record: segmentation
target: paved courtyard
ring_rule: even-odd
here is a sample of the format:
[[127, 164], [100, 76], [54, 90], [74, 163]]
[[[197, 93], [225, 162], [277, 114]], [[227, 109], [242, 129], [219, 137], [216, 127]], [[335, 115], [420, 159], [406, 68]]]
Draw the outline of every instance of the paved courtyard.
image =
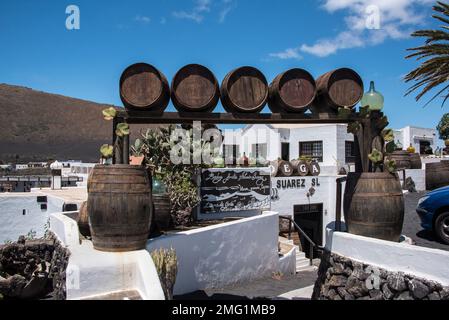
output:
[[175, 297], [175, 300], [220, 300], [273, 299], [310, 300], [312, 293], [312, 288], [317, 278], [317, 270], [300, 272], [295, 275], [285, 276], [279, 279], [273, 278], [265, 278], [245, 283], [238, 284], [220, 289], [211, 289], [203, 291], [198, 291], [193, 293]]
[[445, 250], [449, 251], [449, 246], [442, 243], [436, 238], [432, 232], [428, 232], [424, 230], [420, 225], [420, 220], [415, 210], [420, 197], [424, 196], [426, 192], [419, 192], [417, 193], [410, 193], [405, 195], [405, 218], [404, 225], [402, 233], [416, 241], [416, 245], [432, 248]]

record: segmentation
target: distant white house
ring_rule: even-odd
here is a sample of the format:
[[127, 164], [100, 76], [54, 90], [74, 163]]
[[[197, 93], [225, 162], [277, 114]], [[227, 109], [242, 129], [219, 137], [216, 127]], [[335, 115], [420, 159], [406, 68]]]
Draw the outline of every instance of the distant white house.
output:
[[246, 126], [244, 129], [236, 130], [224, 130], [223, 153], [226, 159], [234, 157], [238, 159], [245, 155], [250, 158], [262, 158], [271, 161], [280, 158], [284, 160], [290, 160], [297, 159], [302, 156], [310, 157], [319, 162], [321, 167], [326, 167], [333, 168], [331, 173], [335, 173], [342, 167], [346, 167], [354, 163], [355, 157], [354, 138], [352, 134], [347, 133], [347, 125], [341, 124], [265, 125], [258, 124]]
[[398, 140], [402, 145], [403, 149], [407, 149], [411, 145], [415, 148], [418, 153], [422, 154], [426, 154], [426, 149], [431, 148], [433, 152], [438, 146], [438, 140], [437, 131], [434, 129], [408, 126], [399, 130], [394, 130], [395, 141], [397, 144]]

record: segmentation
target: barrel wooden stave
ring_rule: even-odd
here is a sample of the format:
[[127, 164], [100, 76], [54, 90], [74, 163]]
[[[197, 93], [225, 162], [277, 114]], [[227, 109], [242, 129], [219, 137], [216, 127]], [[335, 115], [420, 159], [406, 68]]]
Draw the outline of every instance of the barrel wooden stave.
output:
[[401, 234], [404, 220], [404, 200], [399, 178], [397, 174], [393, 175], [386, 172], [380, 173], [349, 173], [347, 179], [344, 198], [344, 213], [346, 225], [349, 233], [369, 237], [398, 242]]
[[144, 167], [124, 165], [115, 165], [111, 166], [97, 165], [92, 172], [89, 183], [88, 192], [88, 207], [89, 221], [94, 248], [103, 251], [117, 252], [139, 250], [145, 248], [149, 233], [152, 213], [152, 206], [151, 189], [148, 174]]
[[[341, 107], [354, 107], [362, 99], [364, 92], [364, 88], [362, 79], [354, 70], [347, 68], [341, 68], [329, 72], [321, 76], [316, 80], [317, 92], [317, 101], [320, 103], [314, 103], [317, 109], [328, 107], [337, 110]], [[327, 106], [323, 106], [323, 104], [327, 104]]]
[[87, 201], [84, 201], [81, 205], [80, 207], [78, 216], [76, 221], [77, 221], [78, 226], [80, 233], [84, 236], [90, 236], [89, 218], [88, 215]]
[[265, 106], [267, 102], [269, 93], [268, 84], [266, 79], [262, 72], [255, 68], [246, 66], [247, 67], [241, 67], [232, 71], [225, 76], [221, 86], [221, 101], [224, 108], [227, 112], [234, 113], [256, 113], [261, 111]]
[[422, 162], [421, 157], [419, 153], [411, 153], [410, 156], [410, 161], [411, 169], [422, 169]]
[[181, 112], [212, 112], [218, 103], [220, 95], [219, 84], [213, 73], [207, 68], [201, 65], [195, 64], [190, 64], [180, 69], [173, 78], [171, 86], [171, 93], [172, 101], [176, 109]]
[[170, 90], [168, 82], [165, 76], [153, 66], [145, 63], [136, 63], [125, 69], [120, 78], [120, 97], [126, 109], [137, 110], [142, 110], [158, 112], [164, 111], [168, 104], [170, 99]]
[[270, 85], [269, 90], [269, 98], [268, 102], [270, 110], [274, 113], [288, 112], [303, 113], [307, 110], [308, 106], [311, 105], [316, 95], [316, 84], [314, 79], [310, 73], [303, 69], [295, 68], [296, 69], [291, 69], [277, 76]]
[[163, 230], [169, 229], [171, 216], [170, 211], [171, 208], [170, 203], [170, 199], [168, 194], [164, 193], [165, 194], [154, 194], [152, 195], [154, 207], [154, 211], [153, 213], [155, 218], [154, 219], [159, 228]]
[[442, 162], [432, 163], [426, 163], [426, 190], [434, 190], [439, 188], [444, 187], [449, 185], [449, 162], [443, 161]]
[[411, 169], [411, 160], [410, 155], [411, 154], [406, 151], [402, 150], [397, 150], [392, 153], [392, 154], [388, 156], [388, 159], [393, 160], [395, 161], [397, 170], [410, 169]]

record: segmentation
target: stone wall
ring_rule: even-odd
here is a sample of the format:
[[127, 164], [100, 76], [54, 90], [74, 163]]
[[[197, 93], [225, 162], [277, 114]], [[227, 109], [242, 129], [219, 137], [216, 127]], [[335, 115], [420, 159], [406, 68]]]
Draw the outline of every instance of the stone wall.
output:
[[27, 240], [22, 235], [17, 242], [0, 246], [0, 298], [7, 299], [45, 299], [64, 300], [66, 297], [66, 277], [65, 273], [68, 263], [69, 251], [58, 241], [52, 233], [45, 239], [31, 240]]
[[318, 278], [314, 288], [312, 299], [319, 300], [449, 300], [449, 287], [444, 287], [438, 283], [418, 278], [402, 273], [397, 273], [371, 266], [343, 257], [339, 255], [326, 252], [322, 257], [318, 273]]

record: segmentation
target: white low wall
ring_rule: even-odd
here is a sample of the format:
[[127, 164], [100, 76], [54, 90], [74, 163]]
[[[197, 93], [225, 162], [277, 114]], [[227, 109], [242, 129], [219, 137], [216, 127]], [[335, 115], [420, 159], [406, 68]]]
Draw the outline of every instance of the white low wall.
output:
[[50, 223], [51, 229], [62, 243], [67, 246], [70, 252], [66, 283], [67, 289], [67, 299], [72, 300], [85, 299], [94, 296], [123, 291], [134, 290], [138, 291], [143, 299], [148, 300], [163, 300], [165, 299], [156, 269], [149, 253], [145, 250], [129, 252], [117, 253], [102, 252], [94, 249], [91, 241], [80, 241], [79, 231], [76, 222], [63, 214], [60, 213], [51, 215]]
[[223, 287], [231, 284], [269, 276], [274, 272], [280, 271], [278, 248], [278, 236], [279, 228], [277, 212], [266, 212], [261, 215], [222, 224], [160, 237], [149, 241], [146, 249], [151, 252], [160, 248], [175, 249], [178, 260], [178, 274], [174, 290], [175, 295], [184, 294], [209, 288]]
[[[425, 191], [426, 189], [426, 171], [423, 169], [407, 169], [409, 170], [405, 170], [406, 178], [411, 177], [415, 183], [416, 190], [419, 191]], [[403, 182], [403, 174], [404, 173], [400, 172], [398, 174], [402, 185]]]
[[336, 232], [328, 229], [327, 234], [328, 239], [326, 243], [326, 248], [333, 253], [367, 264], [395, 272], [401, 272], [418, 277], [438, 282], [445, 286], [449, 285], [449, 252], [440, 250], [410, 245], [405, 243], [397, 243], [353, 235], [348, 233]]
[[[47, 209], [41, 211], [41, 205], [37, 201], [37, 196], [43, 196], [43, 194], [35, 193], [28, 193], [22, 194], [6, 193], [0, 195], [0, 244], [2, 244], [6, 241], [17, 241], [18, 237], [22, 235], [26, 235], [32, 230], [36, 232], [36, 237], [43, 237], [45, 230], [45, 226], [51, 213], [61, 212], [65, 200], [55, 197], [47, 196]], [[26, 210], [26, 214], [23, 216], [23, 210]]]
[[[281, 177], [272, 178], [272, 196], [276, 195], [279, 196], [271, 201], [271, 211], [277, 211], [281, 215], [294, 217], [293, 215], [294, 205], [312, 204], [323, 203], [322, 243], [325, 244], [326, 238], [326, 228], [335, 222], [336, 212], [336, 191], [337, 185], [336, 181], [339, 176], [323, 176], [309, 177], [295, 177], [291, 178]], [[286, 188], [282, 188], [282, 181], [287, 181], [289, 180], [300, 180], [299, 184], [295, 181], [295, 186]], [[309, 197], [306, 196], [312, 186], [315, 191], [315, 193]], [[344, 193], [345, 183], [342, 183], [342, 200]], [[343, 200], [342, 203], [342, 221], [344, 221], [343, 212]]]

